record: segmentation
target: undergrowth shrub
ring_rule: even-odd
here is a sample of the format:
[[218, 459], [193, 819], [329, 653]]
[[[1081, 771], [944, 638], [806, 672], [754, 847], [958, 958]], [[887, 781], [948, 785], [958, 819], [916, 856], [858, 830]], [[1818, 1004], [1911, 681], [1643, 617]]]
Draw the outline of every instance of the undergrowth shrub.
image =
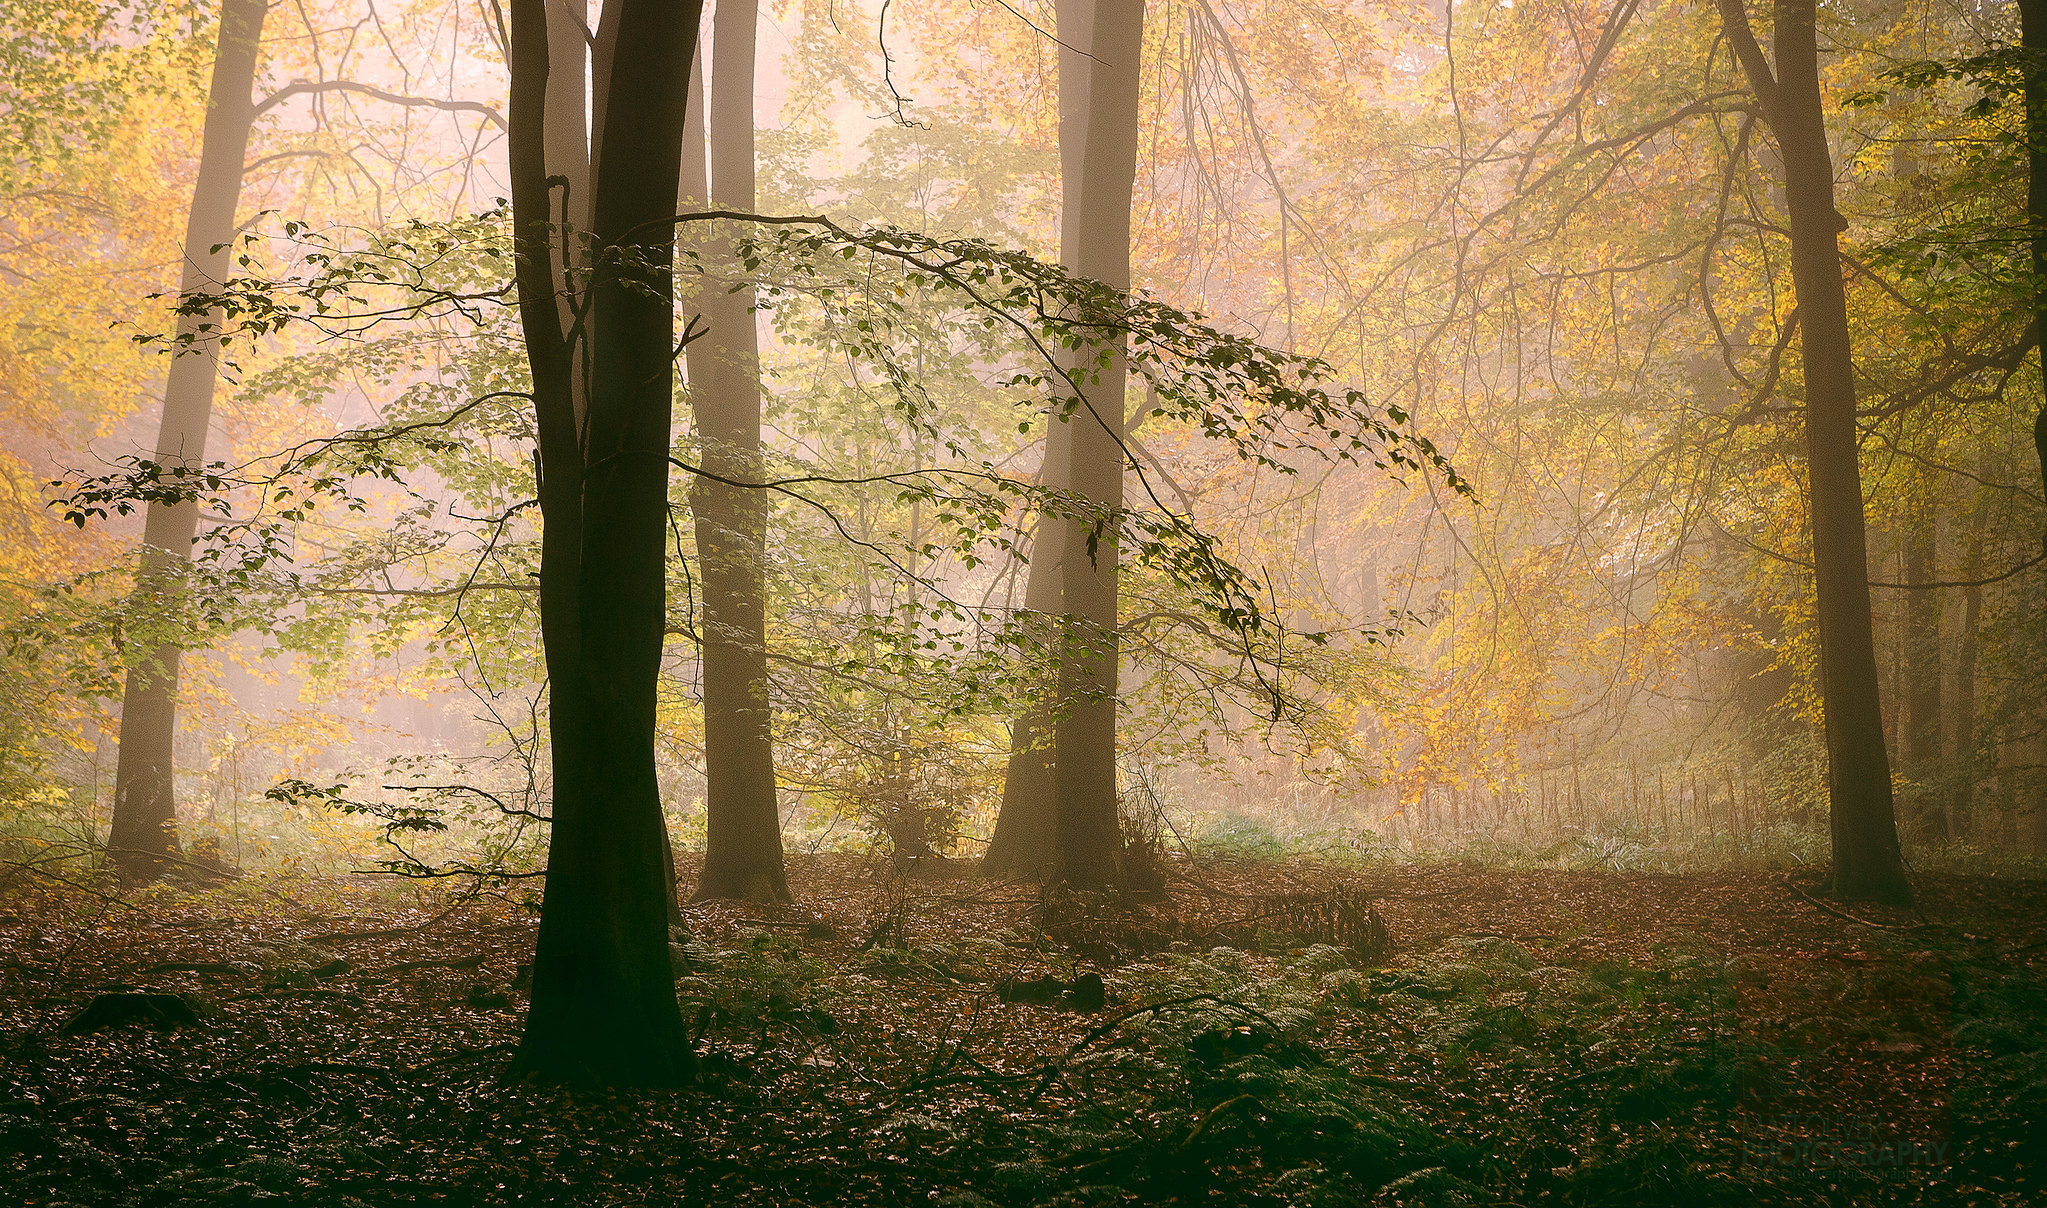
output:
[[682, 944], [682, 974], [675, 985], [685, 1013], [696, 1011], [704, 1027], [720, 1025], [753, 1026], [777, 1022], [801, 1022], [826, 1031], [835, 1030], [831, 1018], [821, 1005], [820, 985], [833, 971], [787, 938], [767, 931], [741, 935], [733, 947], [719, 949], [695, 940]]
[[1126, 969], [1112, 982], [1121, 998], [1139, 1002], [1091, 1031], [1057, 1073], [1064, 1113], [1040, 1115], [1021, 1154], [996, 1168], [992, 1202], [973, 1195], [955, 1203], [1075, 1204], [1126, 1201], [1166, 1204], [1201, 1202], [1367, 1204], [1398, 1183], [1408, 1203], [1451, 1202], [1464, 1181], [1452, 1172], [1469, 1159], [1465, 1147], [1445, 1142], [1316, 1039], [1317, 1026], [1332, 1008], [1354, 999], [1363, 979], [1332, 946], [1314, 946], [1272, 976], [1257, 976], [1245, 952], [1222, 947], [1198, 956], [1169, 956]]

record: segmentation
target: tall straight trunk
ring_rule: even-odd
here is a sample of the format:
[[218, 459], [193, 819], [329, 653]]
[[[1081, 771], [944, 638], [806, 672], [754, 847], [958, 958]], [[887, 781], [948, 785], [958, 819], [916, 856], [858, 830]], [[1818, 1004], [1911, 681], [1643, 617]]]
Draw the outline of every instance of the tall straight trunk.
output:
[[[546, 86], [543, 154], [548, 177], [560, 178], [551, 195], [554, 219], [559, 223], [586, 233], [592, 208], [589, 130], [586, 114], [588, 79], [588, 0], [547, 0], [547, 30], [550, 69]], [[581, 281], [570, 276], [570, 268], [585, 269], [579, 236], [564, 232], [553, 239], [551, 261], [555, 275], [555, 288], [565, 300]], [[564, 337], [573, 318], [566, 305], [561, 309]]]
[[1951, 833], [1960, 838], [1971, 838], [1975, 833], [1974, 801], [1977, 773], [1975, 726], [1978, 646], [1977, 632], [1982, 610], [1982, 587], [1972, 582], [1981, 577], [1983, 507], [1980, 499], [1973, 513], [1961, 578], [1973, 585], [1964, 588], [1964, 607], [1960, 640], [1954, 671], [1954, 700], [1952, 708], [1953, 764], [1956, 770], [1948, 805]]
[[[2043, 384], [2047, 389], [2047, 0], [2020, 0], [2022, 66], [2026, 104], [2029, 183], [2028, 202], [2033, 288], [2032, 305]], [[2043, 491], [2047, 491], [2047, 406], [2043, 406], [2034, 423], [2034, 439], [2042, 477]], [[2035, 838], [2047, 846], [2047, 813], [2035, 813]], [[2043, 534], [2043, 550], [2047, 550], [2047, 534]]]
[[[217, 287], [227, 275], [247, 149], [255, 114], [254, 87], [259, 42], [269, 0], [224, 0], [198, 170], [186, 231], [180, 289], [186, 295]], [[172, 641], [148, 651], [127, 671], [108, 850], [124, 883], [137, 884], [158, 878], [177, 849], [174, 755], [181, 648]], [[178, 347], [169, 369], [155, 457], [160, 465], [195, 470], [203, 466], [219, 365], [218, 341], [225, 318], [218, 309], [177, 320]], [[179, 572], [189, 561], [198, 518], [196, 503], [151, 504], [146, 508], [137, 598], [175, 612]]]
[[[1909, 722], [1907, 711], [1908, 696], [1906, 684], [1909, 645], [1908, 616], [1903, 600], [1892, 601], [1897, 605], [1894, 611], [1885, 611], [1872, 599], [1872, 627], [1874, 633], [1889, 632], [1891, 639], [1888, 661], [1879, 655], [1879, 671], [1882, 679], [1880, 697], [1885, 706], [1885, 737], [1888, 751], [1899, 752], [1905, 751]], [[1894, 580], [1903, 581], [1906, 574], [1906, 553], [1903, 542], [1899, 540], [1895, 567], [1888, 567]]]
[[[574, 307], [590, 276], [588, 235], [593, 219], [591, 124], [588, 112], [594, 40], [587, 0], [547, 0], [548, 71], [543, 129], [543, 152], [547, 175], [553, 179], [550, 210], [559, 229], [551, 244], [551, 256], [562, 333], [569, 342], [571, 395], [579, 432], [587, 414], [591, 375], [588, 357], [593, 315], [583, 314], [583, 332], [576, 333]], [[682, 925], [671, 839], [664, 820], [662, 861], [671, 926]], [[615, 37], [616, 26], [607, 27], [607, 36]]]
[[612, 118], [599, 126], [591, 224], [598, 265], [590, 285], [593, 326], [574, 339], [590, 343], [587, 411], [579, 425], [571, 382], [573, 361], [551, 267], [545, 126], [549, 70], [546, 0], [513, 0], [510, 164], [522, 329], [531, 366], [540, 455], [542, 635], [549, 671], [554, 797], [546, 888], [535, 960], [532, 1004], [515, 1069], [535, 1076], [601, 1084], [672, 1083], [691, 1077], [696, 1064], [674, 992], [667, 942], [663, 830], [655, 765], [655, 708], [666, 621], [665, 568], [669, 447], [673, 397], [672, 208], [676, 196], [687, 71], [697, 40], [701, 4], [622, 0], [605, 6], [599, 41], [616, 47], [604, 84]]
[[[2038, 342], [2043, 388], [2047, 388], [2047, 0], [2020, 0], [2022, 65], [2027, 119], [2028, 168], [2028, 214], [2034, 287], [2031, 304]], [[2034, 438], [2042, 477], [2043, 491], [2047, 491], [2047, 406], [2043, 406], [2034, 423]], [[2043, 535], [2043, 548], [2047, 548], [2047, 535]]]
[[[711, 287], [699, 296], [707, 332], [687, 349], [690, 397], [704, 473], [692, 481], [689, 493], [699, 559], [708, 841], [696, 898], [788, 901], [773, 760], [765, 620], [765, 537], [768, 512], [765, 491], [740, 485], [763, 480], [758, 334], [752, 288]], [[754, 88], [757, 14], [756, 0], [720, 0], [714, 12], [708, 130], [711, 202], [719, 208], [750, 212], [755, 206]], [[703, 252], [714, 277], [741, 271], [730, 238], [713, 238]]]
[[2047, 732], [2037, 733], [2027, 745], [2030, 765], [2030, 781], [2021, 780], [2021, 800], [2025, 801], [2024, 812], [2024, 826], [2029, 835], [2024, 853], [2037, 857], [2047, 856], [2047, 804], [2042, 803], [2047, 794], [2042, 792], [2042, 769], [2047, 767]]
[[[1117, 882], [1121, 849], [1116, 787], [1116, 731], [1118, 672], [1118, 543], [1112, 528], [1092, 531], [1079, 521], [1066, 519], [1061, 579], [1066, 631], [1061, 643], [1055, 768], [1057, 879], [1078, 886], [1103, 886]], [[1139, 76], [1144, 0], [1097, 0], [1091, 28], [1087, 120], [1075, 269], [1120, 291], [1129, 289], [1131, 213], [1138, 135]], [[1104, 510], [1121, 507], [1124, 465], [1123, 435], [1127, 341], [1120, 336], [1083, 352], [1106, 352], [1106, 363], [1079, 373], [1083, 405], [1071, 419], [1070, 481], [1073, 492]]]
[[[704, 113], [703, 55], [701, 44], [693, 57], [687, 84], [686, 110], [678, 182], [677, 213], [685, 214], [705, 209], [710, 205], [709, 171], [707, 161], [708, 138]], [[678, 284], [678, 301], [685, 314], [700, 308], [699, 289], [686, 274]], [[678, 224], [678, 234], [688, 232], [690, 224]]]
[[1935, 581], [1936, 524], [1929, 514], [1907, 534], [1905, 551], [1904, 648], [1904, 744], [1906, 764], [1916, 783], [1917, 825], [1921, 840], [1944, 843], [1950, 837], [1944, 795], [1930, 786], [1937, 777], [1941, 754], [1941, 656], [1939, 626], [1939, 597], [1929, 584]]
[[1741, 0], [1718, 0], [1730, 41], [1763, 107], [1782, 156], [1791, 233], [1793, 281], [1799, 309], [1820, 653], [1821, 693], [1828, 757], [1833, 892], [1845, 899], [1908, 903], [1913, 895], [1902, 869], [1875, 659], [1855, 411], [1852, 351], [1837, 238], [1845, 223], [1835, 208], [1833, 172], [1819, 85], [1815, 0], [1776, 0], [1774, 33], [1775, 73], [1750, 31]]
[[[993, 875], [1043, 875], [1056, 865], [1057, 835], [1054, 710], [1049, 703], [1031, 707], [1014, 721], [1000, 811], [981, 870]], [[1087, 131], [1089, 60], [1084, 50], [1091, 37], [1095, 0], [1057, 0], [1059, 139], [1061, 166], [1060, 264], [1076, 272], [1082, 215], [1080, 198]], [[1047, 518], [1039, 523], [1032, 547], [1023, 603], [1040, 641], [1055, 637], [1049, 620], [1063, 610], [1062, 567], [1067, 526]], [[1073, 423], [1054, 419], [1048, 427], [1039, 481], [1047, 488], [1066, 489], [1070, 484]]]

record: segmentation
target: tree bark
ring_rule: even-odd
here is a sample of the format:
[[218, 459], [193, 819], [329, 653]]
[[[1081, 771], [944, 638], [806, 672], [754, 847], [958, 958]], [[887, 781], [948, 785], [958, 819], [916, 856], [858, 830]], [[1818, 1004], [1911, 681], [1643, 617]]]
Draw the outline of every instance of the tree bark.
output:
[[[708, 841], [696, 898], [789, 902], [772, 752], [772, 717], [765, 628], [765, 539], [768, 508], [764, 490], [742, 485], [763, 480], [758, 332], [751, 285], [732, 290], [714, 285], [699, 296], [707, 332], [687, 349], [691, 404], [705, 473], [693, 479], [689, 492], [699, 559]], [[750, 212], [755, 206], [754, 88], [757, 14], [756, 0], [720, 0], [714, 15], [708, 128], [711, 202], [719, 208]], [[742, 272], [730, 237], [713, 236], [702, 253], [715, 278]]]
[[[1118, 673], [1118, 544], [1112, 527], [1093, 530], [1076, 520], [1066, 520], [1061, 579], [1066, 631], [1061, 643], [1055, 768], [1057, 879], [1081, 887], [1107, 886], [1118, 882], [1121, 845], [1116, 786], [1116, 729]], [[1131, 198], [1136, 166], [1140, 61], [1144, 12], [1143, 0], [1096, 0], [1091, 30], [1086, 139], [1075, 270], [1114, 288], [1127, 291], [1130, 283]], [[1071, 418], [1070, 489], [1103, 510], [1121, 507], [1125, 455], [1122, 442], [1126, 377], [1125, 339], [1120, 336], [1083, 352], [1108, 354], [1097, 372], [1082, 373], [1082, 406]]]
[[1844, 899], [1910, 903], [1913, 894], [1902, 870], [1879, 691], [1867, 570], [1866, 530], [1860, 481], [1852, 350], [1837, 238], [1845, 223], [1834, 206], [1833, 173], [1819, 82], [1814, 0], [1776, 0], [1773, 71], [1750, 31], [1741, 0], [1718, 0], [1727, 32], [1782, 153], [1791, 234], [1793, 281], [1798, 301], [1808, 447], [1809, 492], [1819, 631], [1821, 692], [1827, 748], [1834, 893]]
[[612, 117], [600, 129], [591, 215], [598, 264], [590, 286], [594, 325], [574, 338], [589, 341], [590, 386], [585, 425], [579, 426], [550, 258], [544, 127], [549, 75], [546, 0], [513, 0], [512, 14], [511, 169], [521, 321], [533, 374], [542, 519], [541, 624], [549, 674], [554, 797], [546, 889], [535, 961], [532, 1005], [514, 1069], [538, 1077], [607, 1085], [676, 1083], [693, 1076], [695, 1060], [675, 997], [667, 942], [663, 828], [655, 766], [655, 701], [666, 623], [665, 570], [669, 449], [673, 399], [672, 210], [677, 188], [687, 69], [696, 44], [701, 4], [624, 0], [606, 5], [599, 40], [617, 47], [605, 85]]
[[[1055, 711], [1050, 702], [1027, 709], [1013, 724], [1001, 806], [981, 870], [989, 875], [1043, 876], [1057, 864], [1057, 793], [1055, 777]], [[1091, 38], [1095, 0], [1058, 0], [1055, 10], [1059, 39], [1058, 62], [1059, 143], [1061, 164], [1060, 264], [1077, 272], [1088, 105], [1088, 56], [1083, 52]], [[1053, 619], [1063, 610], [1062, 579], [1067, 526], [1047, 518], [1039, 523], [1030, 556], [1024, 600], [1033, 639], [1049, 642], [1057, 636]], [[1071, 485], [1072, 421], [1061, 422], [1055, 412], [1048, 425], [1039, 482], [1047, 488], [1065, 489]]]
[[[988, 876], [1040, 877], [1054, 868], [1057, 837], [1054, 710], [1050, 702], [1031, 706], [1013, 721], [1000, 810], [980, 870]], [[1065, 528], [1047, 517], [1039, 523], [1031, 552], [1024, 601], [1030, 637], [1045, 643], [1056, 639], [1056, 615], [1062, 610], [1060, 562]], [[1066, 486], [1070, 425], [1054, 422], [1048, 432], [1040, 480], [1046, 486]]]
[[1973, 583], [1981, 576], [1984, 508], [1980, 499], [1973, 511], [1962, 574], [1963, 580], [1973, 584], [1964, 589], [1964, 606], [1960, 641], [1954, 671], [1955, 697], [1952, 710], [1953, 765], [1956, 770], [1948, 805], [1951, 833], [1960, 838], [1973, 838], [1976, 832], [1974, 802], [1977, 774], [1975, 723], [1978, 646], [1977, 632], [1982, 612], [1982, 587]]
[[[187, 295], [217, 287], [228, 274], [246, 154], [256, 109], [253, 94], [259, 42], [269, 0], [224, 0], [197, 175], [186, 231], [180, 291]], [[127, 671], [108, 848], [123, 883], [133, 885], [158, 879], [177, 849], [174, 750], [181, 648], [173, 641], [148, 651]], [[168, 373], [155, 459], [160, 465], [196, 471], [203, 466], [219, 365], [218, 335], [226, 319], [218, 309], [177, 320], [178, 345]], [[147, 505], [137, 596], [174, 612], [180, 570], [188, 563], [197, 527], [197, 504]]]
[[1914, 782], [1918, 833], [1923, 841], [1939, 843], [1950, 839], [1944, 794], [1935, 789], [1941, 757], [1941, 655], [1939, 635], [1939, 596], [1927, 585], [1935, 580], [1936, 527], [1934, 517], [1929, 514], [1906, 535], [1904, 623], [1905, 634], [1904, 741], [1906, 764]]
[[[2019, 0], [2021, 19], [2021, 50], [2027, 121], [2028, 170], [2028, 214], [2033, 285], [2032, 310], [2038, 336], [2043, 389], [2047, 389], [2047, 0]], [[2034, 423], [2034, 438], [2042, 479], [2043, 491], [2047, 491], [2047, 406], [2043, 406]], [[2043, 550], [2047, 550], [2047, 534], [2043, 534]]]
[[[587, 232], [592, 208], [589, 130], [586, 115], [588, 80], [588, 12], [586, 0], [547, 0], [547, 28], [550, 70], [546, 85], [544, 133], [544, 158], [548, 178], [560, 178], [552, 187], [555, 222]], [[569, 276], [570, 268], [586, 269], [575, 238], [559, 234], [552, 242], [556, 290], [566, 299], [576, 284]], [[564, 337], [571, 317], [565, 305], [562, 309]]]

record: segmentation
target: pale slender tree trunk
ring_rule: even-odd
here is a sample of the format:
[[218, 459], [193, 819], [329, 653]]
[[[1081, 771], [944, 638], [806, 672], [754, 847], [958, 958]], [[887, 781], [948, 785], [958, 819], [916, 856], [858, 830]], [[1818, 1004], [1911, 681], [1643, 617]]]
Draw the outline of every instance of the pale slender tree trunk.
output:
[[[696, 898], [789, 901], [772, 752], [772, 715], [765, 629], [766, 493], [745, 484], [763, 481], [758, 333], [751, 286], [729, 291], [723, 282], [699, 294], [707, 333], [687, 349], [690, 395], [704, 473], [691, 482], [690, 493], [700, 570], [703, 704], [705, 723], [707, 844]], [[713, 20], [709, 115], [710, 198], [717, 208], [750, 212], [755, 206], [754, 90], [757, 12], [756, 0], [718, 0]], [[713, 237], [703, 251], [714, 278], [742, 272], [729, 237]]]
[[2036, 857], [2047, 856], [2047, 792], [2042, 791], [2047, 785], [2047, 752], [2047, 731], [2035, 735], [2026, 747], [2030, 755], [2030, 776], [2020, 782], [2030, 784], [2032, 792], [2021, 795], [2029, 835], [2028, 854]]
[[[1057, 879], [1078, 886], [1104, 886], [1118, 882], [1121, 849], [1116, 780], [1116, 732], [1118, 676], [1118, 544], [1112, 527], [1096, 531], [1067, 519], [1061, 570], [1063, 609], [1069, 620], [1062, 640], [1054, 776], [1057, 806]], [[1091, 55], [1076, 271], [1122, 291], [1130, 287], [1131, 198], [1136, 165], [1140, 63], [1144, 13], [1143, 0], [1097, 0], [1090, 32]], [[1081, 374], [1083, 407], [1071, 418], [1070, 485], [1075, 494], [1104, 510], [1121, 507], [1125, 455], [1122, 444], [1126, 378], [1125, 339], [1119, 336], [1088, 352], [1106, 350], [1106, 364]]]
[[1905, 755], [1912, 778], [1918, 783], [1916, 820], [1921, 840], [1942, 843], [1951, 837], [1946, 812], [1946, 795], [1934, 787], [1940, 763], [1942, 736], [1941, 713], [1942, 663], [1939, 628], [1939, 599], [1934, 588], [1925, 586], [1936, 579], [1936, 522], [1930, 514], [1908, 532], [1905, 555], [1905, 599], [1903, 603], [1905, 638]]
[[[566, 302], [580, 282], [571, 279], [570, 268], [585, 269], [578, 236], [588, 231], [592, 205], [589, 130], [586, 114], [588, 90], [589, 33], [587, 0], [547, 0], [547, 30], [550, 72], [546, 83], [544, 153], [547, 176], [561, 180], [551, 188], [552, 213], [556, 223], [575, 228], [577, 235], [559, 235], [552, 241], [552, 262], [558, 294]], [[563, 334], [567, 338], [573, 317], [565, 304], [561, 310]]]
[[1821, 691], [1828, 756], [1834, 892], [1844, 899], [1910, 903], [1913, 894], [1903, 874], [1880, 701], [1867, 566], [1866, 530], [1860, 481], [1852, 353], [1838, 244], [1843, 221], [1834, 205], [1833, 171], [1819, 84], [1814, 0], [1778, 0], [1775, 12], [1775, 73], [1750, 32], [1741, 0], [1719, 0], [1730, 41], [1764, 109], [1782, 155], [1791, 232], [1793, 278], [1799, 309], [1820, 653]]
[[[1964, 588], [1964, 605], [1960, 640], [1954, 671], [1955, 698], [1952, 706], [1953, 764], [1956, 770], [1949, 807], [1951, 831], [1960, 838], [1973, 838], [1976, 834], [1974, 799], [1978, 772], [1975, 730], [1978, 641], [1977, 633], [1982, 611], [1982, 587], [1974, 585]], [[1964, 581], [1972, 582], [1981, 577], [1983, 508], [1980, 500], [1973, 510], [1962, 575]]]
[[591, 304], [588, 410], [578, 417], [549, 248], [545, 118], [550, 73], [546, 0], [513, 0], [510, 162], [521, 322], [533, 378], [543, 525], [541, 581], [542, 632], [549, 673], [554, 795], [547, 876], [534, 969], [532, 1004], [514, 1070], [538, 1077], [599, 1084], [662, 1084], [689, 1079], [696, 1061], [676, 1000], [667, 941], [669, 878], [661, 868], [666, 847], [655, 761], [656, 699], [666, 628], [665, 578], [674, 337], [671, 215], [677, 192], [687, 73], [697, 41], [701, 4], [616, 0], [604, 7], [599, 43], [617, 47], [603, 81], [612, 119], [599, 125], [591, 228], [599, 251]]
[[[217, 288], [228, 274], [247, 149], [255, 114], [253, 88], [267, 0], [224, 0], [197, 177], [186, 230], [180, 289], [186, 295]], [[108, 847], [123, 882], [137, 885], [160, 877], [177, 848], [174, 752], [181, 650], [173, 640], [147, 651], [127, 672]], [[196, 470], [203, 466], [219, 365], [218, 335], [225, 320], [219, 309], [177, 320], [178, 346], [169, 370], [155, 459], [163, 467]], [[159, 607], [172, 618], [181, 610], [179, 582], [197, 530], [197, 505], [190, 503], [147, 506], [136, 602]]]
[[[1054, 711], [1049, 703], [1027, 709], [1013, 724], [1001, 807], [981, 871], [993, 875], [1044, 875], [1056, 865], [1057, 824]], [[1080, 198], [1088, 116], [1088, 56], [1084, 53], [1091, 36], [1095, 0], [1058, 0], [1055, 9], [1059, 39], [1058, 62], [1059, 143], [1061, 162], [1060, 264], [1076, 272], [1082, 215]], [[1062, 611], [1062, 564], [1067, 526], [1046, 518], [1039, 523], [1031, 550], [1024, 599], [1035, 639], [1048, 642], [1055, 639], [1054, 617]], [[1048, 426], [1039, 482], [1046, 487], [1062, 489], [1069, 487], [1073, 424], [1053, 417]]]

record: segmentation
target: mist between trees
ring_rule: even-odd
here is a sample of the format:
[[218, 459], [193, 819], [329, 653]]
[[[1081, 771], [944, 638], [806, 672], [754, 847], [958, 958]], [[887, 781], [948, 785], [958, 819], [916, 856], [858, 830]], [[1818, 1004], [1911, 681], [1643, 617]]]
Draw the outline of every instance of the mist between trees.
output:
[[2047, 18], [2032, 4], [1289, 4], [1061, 0], [1032, 6], [497, 3], [62, 4], [7, 7], [1, 284], [0, 809], [17, 846], [53, 876], [113, 876], [122, 892], [194, 873], [383, 871], [526, 894], [542, 913], [522, 1068], [601, 1081], [689, 1079], [697, 1060], [672, 987], [669, 927], [687, 898], [789, 903], [785, 853], [876, 852], [905, 870], [970, 869], [1096, 891], [1155, 888], [1163, 863], [1197, 852], [1661, 871], [1826, 865], [1839, 898], [1909, 904], [1908, 868], [2001, 869], [2046, 855], [2047, 424], [2038, 347], [2047, 296]]

